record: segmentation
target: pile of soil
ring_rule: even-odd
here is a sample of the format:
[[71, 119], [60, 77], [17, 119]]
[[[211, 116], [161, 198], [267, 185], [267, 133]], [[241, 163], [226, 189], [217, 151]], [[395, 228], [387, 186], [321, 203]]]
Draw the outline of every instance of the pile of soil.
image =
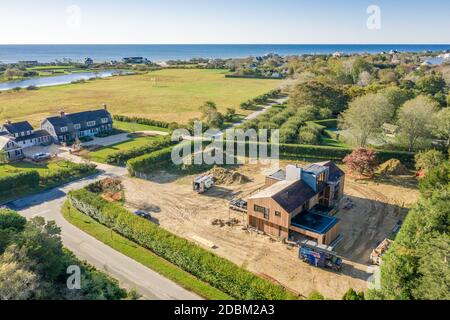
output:
[[408, 175], [410, 174], [409, 170], [398, 160], [396, 159], [392, 159], [380, 165], [380, 166], [377, 172], [379, 174], [385, 176], [395, 176]]
[[221, 185], [243, 184], [250, 182], [250, 180], [247, 176], [243, 175], [238, 172], [217, 167], [215, 167], [209, 172], [214, 178], [215, 183]]

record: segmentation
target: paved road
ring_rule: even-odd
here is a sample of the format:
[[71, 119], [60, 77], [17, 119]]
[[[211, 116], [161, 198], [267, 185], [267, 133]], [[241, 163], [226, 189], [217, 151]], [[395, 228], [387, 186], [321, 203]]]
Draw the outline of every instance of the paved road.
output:
[[146, 299], [157, 300], [196, 300], [201, 299], [197, 295], [186, 290], [178, 285], [132, 259], [118, 252], [73, 226], [64, 219], [60, 213], [68, 192], [82, 187], [97, 180], [113, 176], [122, 176], [127, 173], [126, 169], [104, 165], [99, 165], [99, 169], [104, 171], [101, 175], [71, 183], [65, 186], [27, 197], [8, 204], [9, 207], [29, 219], [40, 215], [47, 220], [54, 220], [62, 230], [62, 238], [64, 245], [82, 260], [86, 261], [97, 268], [106, 272], [119, 281], [123, 287], [137, 289]]

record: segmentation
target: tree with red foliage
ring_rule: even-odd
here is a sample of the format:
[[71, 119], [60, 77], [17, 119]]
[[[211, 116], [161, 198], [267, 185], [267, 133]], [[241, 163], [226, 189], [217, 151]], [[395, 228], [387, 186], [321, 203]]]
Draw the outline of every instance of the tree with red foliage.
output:
[[378, 166], [378, 162], [376, 157], [376, 153], [374, 150], [363, 148], [359, 148], [355, 150], [351, 154], [345, 157], [343, 161], [347, 166], [350, 172], [351, 173], [355, 173], [360, 176], [372, 178], [375, 171]]

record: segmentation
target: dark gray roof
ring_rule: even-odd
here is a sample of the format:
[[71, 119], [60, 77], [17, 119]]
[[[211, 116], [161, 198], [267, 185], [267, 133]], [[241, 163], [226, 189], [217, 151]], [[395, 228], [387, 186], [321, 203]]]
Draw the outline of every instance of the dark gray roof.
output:
[[320, 164], [311, 164], [303, 168], [303, 172], [304, 171], [308, 173], [311, 173], [315, 175], [319, 175], [320, 174], [325, 170], [326, 170], [325, 166], [324, 166]]
[[28, 121], [22, 121], [24, 122], [20, 122], [8, 124], [4, 124], [3, 126], [5, 130], [12, 134], [29, 131], [31, 131], [34, 129]]
[[330, 162], [324, 163], [324, 167], [325, 166], [329, 168], [329, 176], [328, 180], [331, 182], [336, 182], [340, 180], [343, 175], [344, 177], [345, 173], [345, 172], [338, 167], [334, 162], [328, 161]]
[[81, 129], [79, 130], [84, 130], [92, 127], [87, 127], [87, 122], [92, 121], [96, 121], [96, 127], [101, 126], [101, 118], [106, 118], [110, 119], [111, 117], [110, 113], [105, 109], [98, 109], [100, 110], [86, 111], [77, 113], [67, 114], [63, 116], [56, 116], [45, 119], [50, 122], [56, 130], [57, 133], [59, 133], [61, 128], [66, 126], [70, 127], [76, 124], [81, 124]]
[[20, 137], [15, 138], [15, 141], [18, 142], [19, 142], [32, 139], [39, 138], [47, 136], [49, 136], [49, 133], [45, 130], [35, 130], [31, 135]]
[[303, 181], [299, 180], [285, 189], [281, 192], [272, 197], [284, 210], [285, 210], [289, 213], [300, 207], [317, 194], [319, 192], [316, 192]]

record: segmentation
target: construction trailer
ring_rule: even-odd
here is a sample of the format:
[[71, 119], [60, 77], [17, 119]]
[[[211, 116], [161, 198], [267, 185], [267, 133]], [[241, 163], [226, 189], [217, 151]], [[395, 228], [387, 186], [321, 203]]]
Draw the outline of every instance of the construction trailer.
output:
[[299, 254], [299, 258], [303, 261], [313, 266], [322, 268], [326, 268], [338, 271], [341, 269], [343, 263], [342, 259], [337, 256], [332, 247], [324, 245], [317, 244], [316, 242], [309, 240], [305, 240], [300, 243]]
[[210, 189], [214, 186], [214, 177], [211, 175], [204, 175], [198, 177], [194, 179], [193, 186], [193, 190], [200, 194], [204, 193]]

